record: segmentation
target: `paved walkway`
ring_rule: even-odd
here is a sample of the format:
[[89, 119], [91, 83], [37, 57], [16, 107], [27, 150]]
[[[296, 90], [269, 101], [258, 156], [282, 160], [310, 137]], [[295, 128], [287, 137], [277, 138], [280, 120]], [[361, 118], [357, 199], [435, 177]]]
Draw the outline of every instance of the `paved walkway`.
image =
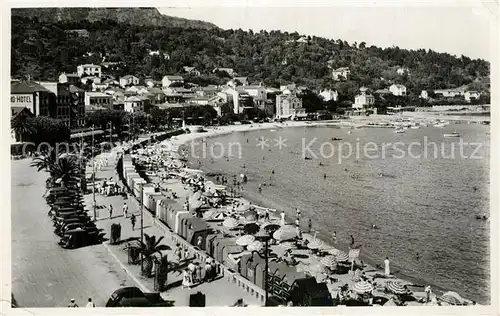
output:
[[[174, 301], [175, 306], [189, 306], [189, 295], [200, 291], [206, 295], [206, 306], [228, 306], [233, 304], [241, 297], [246, 304], [257, 306], [261, 304], [258, 299], [243, 290], [236, 285], [229, 283], [223, 278], [217, 279], [212, 282], [199, 285], [190, 289], [183, 289], [180, 285], [182, 277], [180, 272], [174, 271], [168, 274], [167, 288], [170, 287], [167, 291], [160, 293], [164, 299]], [[120, 196], [113, 196], [107, 197], [96, 193], [96, 204], [102, 208], [97, 211], [98, 219], [97, 226], [105, 230], [107, 239], [109, 238], [111, 224], [116, 223], [121, 224], [121, 240], [131, 237], [140, 237], [140, 209], [139, 204], [132, 196], [128, 201]], [[117, 245], [111, 245], [106, 241], [106, 247], [140, 283], [140, 287], [144, 287], [149, 291], [153, 292], [154, 288], [153, 278], [145, 278], [140, 275], [140, 265], [130, 265], [126, 262], [128, 261], [127, 252], [124, 250], [125, 244]], [[108, 159], [108, 166], [104, 166], [101, 170], [96, 173], [96, 179], [102, 179], [112, 177], [116, 174], [115, 170], [114, 159]], [[144, 233], [150, 235], [154, 235], [158, 237], [165, 235], [158, 228], [153, 225], [149, 216], [144, 216]], [[137, 219], [135, 230], [132, 230], [130, 218], [123, 218], [122, 208], [126, 200], [129, 207], [128, 216], [135, 214]], [[175, 244], [169, 237], [165, 237], [162, 243], [168, 245], [172, 250], [165, 251], [164, 253], [175, 262], [173, 251], [175, 248]], [[92, 194], [86, 194], [85, 201], [90, 214], [92, 214]], [[108, 208], [110, 204], [114, 211], [110, 220]], [[92, 168], [88, 166], [88, 172], [91, 173]], [[148, 212], [145, 208], [143, 212]], [[187, 265], [187, 260], [183, 265]]]
[[60, 238], [54, 234], [52, 222], [47, 215], [49, 208], [42, 196], [45, 192], [45, 184], [48, 174], [44, 172], [37, 172], [35, 168], [30, 167], [31, 159], [11, 161], [12, 179], [12, 237], [11, 269], [12, 273], [12, 292], [19, 307], [66, 307], [72, 297], [80, 306], [84, 306], [88, 297], [92, 297], [97, 306], [104, 306], [113, 291], [122, 286], [134, 286], [135, 284], [108, 252], [102, 244], [73, 250], [67, 250], [62, 248], [57, 244]]

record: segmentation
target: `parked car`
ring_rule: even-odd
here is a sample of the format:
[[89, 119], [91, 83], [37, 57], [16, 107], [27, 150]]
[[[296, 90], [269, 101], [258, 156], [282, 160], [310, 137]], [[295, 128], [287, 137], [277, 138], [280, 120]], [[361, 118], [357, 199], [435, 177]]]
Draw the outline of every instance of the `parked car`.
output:
[[172, 302], [166, 301], [161, 298], [160, 293], [143, 293], [139, 288], [135, 287], [124, 287], [115, 291], [110, 297], [105, 307], [168, 307], [173, 306]]

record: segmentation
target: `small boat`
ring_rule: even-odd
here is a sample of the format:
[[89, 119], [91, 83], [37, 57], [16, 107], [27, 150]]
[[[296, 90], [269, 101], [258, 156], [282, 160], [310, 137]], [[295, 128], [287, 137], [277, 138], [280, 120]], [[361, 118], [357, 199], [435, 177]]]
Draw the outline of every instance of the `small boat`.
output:
[[269, 130], [272, 132], [276, 132], [276, 130], [274, 129]]
[[396, 128], [394, 132], [397, 133], [405, 133], [405, 130], [400, 128]]
[[456, 132], [451, 132], [453, 133], [446, 133], [442, 135], [446, 138], [459, 137], [460, 137], [460, 133]]
[[417, 125], [414, 125], [409, 128], [414, 129], [418, 129], [421, 127]]
[[338, 141], [343, 139], [336, 137], [331, 138], [332, 141]]
[[435, 124], [434, 127], [443, 128], [444, 128], [445, 125], [441, 123], [437, 123], [439, 124]]
[[303, 159], [308, 160], [312, 160], [312, 158], [311, 157], [307, 157], [307, 156]]
[[348, 134], [351, 134], [352, 132], [353, 131], [348, 131]]

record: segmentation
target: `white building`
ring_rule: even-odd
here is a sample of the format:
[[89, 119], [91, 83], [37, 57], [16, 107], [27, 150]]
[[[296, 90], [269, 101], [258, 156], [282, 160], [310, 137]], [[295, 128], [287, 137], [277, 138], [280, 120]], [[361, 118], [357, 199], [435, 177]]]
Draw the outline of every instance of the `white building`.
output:
[[392, 84], [389, 88], [389, 90], [393, 95], [398, 96], [406, 96], [407, 92], [407, 90], [405, 86], [400, 84]]
[[78, 83], [80, 80], [80, 76], [76, 73], [62, 73], [59, 77], [59, 83], [73, 83], [71, 84]]
[[88, 64], [85, 64], [77, 66], [77, 73], [79, 77], [86, 76], [90, 76], [101, 77], [102, 73], [100, 65]]
[[124, 88], [125, 87], [128, 85], [132, 84], [133, 85], [138, 85], [140, 80], [139, 79], [138, 77], [131, 75], [127, 75], [125, 76], [120, 78], [119, 81], [120, 86]]
[[367, 94], [368, 90], [367, 88], [361, 86], [360, 90], [360, 94], [355, 96], [355, 101], [352, 107], [357, 114], [362, 114], [367, 113], [370, 108], [372, 108], [375, 103], [375, 99], [373, 95], [369, 94]]
[[470, 90], [472, 91], [466, 91], [464, 95], [464, 97], [467, 102], [471, 102], [472, 99], [474, 99], [476, 100], [480, 98], [480, 93], [478, 91], [474, 91]]
[[173, 84], [176, 83], [183, 84], [184, 82], [184, 80], [182, 76], [172, 75], [167, 75], [163, 77], [162, 81], [162, 85], [164, 88], [169, 87]]
[[112, 96], [108, 94], [100, 92], [85, 92], [85, 98], [84, 100], [85, 106], [95, 106], [102, 107], [111, 108], [112, 104]]
[[405, 73], [409, 73], [409, 69], [407, 68], [402, 67], [398, 68], [396, 72], [397, 72], [398, 75], [404, 75]]
[[145, 110], [145, 105], [148, 99], [144, 97], [138, 96], [131, 96], [124, 99], [124, 111], [133, 113], [140, 112], [144, 112]]
[[422, 90], [420, 95], [420, 99], [421, 98], [425, 100], [429, 98], [428, 93], [426, 90]]
[[222, 92], [226, 93], [224, 94], [231, 95], [225, 98], [232, 101], [233, 103], [233, 110], [235, 114], [237, 114], [242, 113], [245, 108], [248, 108], [253, 107], [253, 104], [250, 104], [250, 100], [251, 98], [248, 92], [246, 91], [241, 87], [238, 87], [234, 88], [230, 87]]
[[350, 73], [350, 71], [349, 67], [343, 67], [339, 68], [332, 70], [332, 76], [333, 80], [338, 81], [339, 81], [342, 79], [347, 80]]
[[334, 90], [328, 89], [326, 89], [319, 93], [319, 94], [323, 99], [324, 101], [328, 101], [332, 100], [334, 101], [338, 101], [338, 92]]
[[255, 105], [261, 107], [264, 105], [267, 99], [267, 92], [265, 87], [260, 85], [258, 86], [245, 86], [244, 88], [253, 99]]
[[276, 118], [287, 118], [292, 119], [298, 117], [305, 117], [306, 115], [305, 110], [302, 106], [302, 100], [294, 94], [290, 94], [286, 95], [276, 95]]

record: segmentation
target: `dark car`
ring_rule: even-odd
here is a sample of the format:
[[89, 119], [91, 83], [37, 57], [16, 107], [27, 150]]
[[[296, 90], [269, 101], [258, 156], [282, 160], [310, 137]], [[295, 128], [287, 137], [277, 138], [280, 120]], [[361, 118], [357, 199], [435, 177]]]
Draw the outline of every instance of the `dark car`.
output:
[[172, 303], [166, 301], [161, 298], [160, 293], [143, 293], [139, 288], [135, 287], [125, 287], [117, 290], [112, 294], [107, 303], [105, 307], [167, 307], [172, 306]]

